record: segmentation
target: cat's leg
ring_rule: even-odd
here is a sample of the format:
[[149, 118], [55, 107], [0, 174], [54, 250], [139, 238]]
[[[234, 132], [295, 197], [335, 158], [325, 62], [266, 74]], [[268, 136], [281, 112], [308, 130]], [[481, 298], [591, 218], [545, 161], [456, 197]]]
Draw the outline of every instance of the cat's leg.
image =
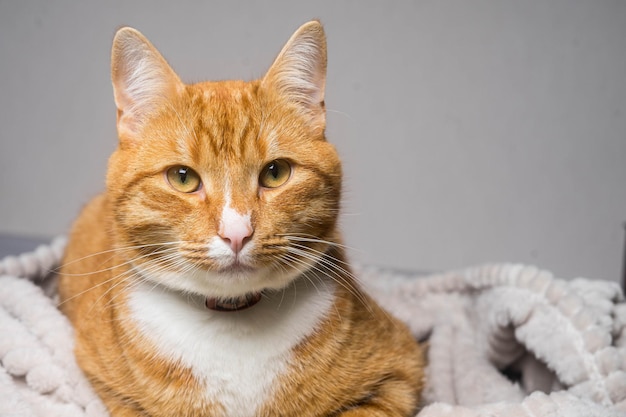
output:
[[149, 415], [140, 411], [133, 407], [126, 405], [121, 402], [116, 402], [113, 404], [107, 402], [107, 408], [111, 417], [149, 417]]
[[111, 417], [149, 417], [150, 415], [135, 406], [131, 400], [122, 398], [118, 395], [116, 395], [107, 390], [102, 390], [97, 393], [106, 406]]
[[350, 408], [338, 414], [338, 417], [412, 417], [416, 415], [419, 409], [419, 404], [415, 404], [416, 394], [415, 387], [407, 381], [401, 380], [387, 380], [379, 387], [375, 393], [360, 404]]

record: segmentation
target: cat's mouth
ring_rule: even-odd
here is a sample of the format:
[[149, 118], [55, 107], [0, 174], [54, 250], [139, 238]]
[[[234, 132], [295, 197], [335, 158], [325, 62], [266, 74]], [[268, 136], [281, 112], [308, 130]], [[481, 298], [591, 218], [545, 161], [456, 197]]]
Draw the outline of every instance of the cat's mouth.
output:
[[261, 299], [263, 295], [259, 292], [254, 293], [249, 293], [244, 296], [224, 299], [220, 298], [207, 298], [205, 304], [208, 309], [223, 312], [231, 312], [245, 310], [257, 304]]
[[228, 274], [243, 274], [255, 272], [257, 269], [242, 262], [238, 259], [236, 259], [230, 264], [217, 269], [217, 273]]

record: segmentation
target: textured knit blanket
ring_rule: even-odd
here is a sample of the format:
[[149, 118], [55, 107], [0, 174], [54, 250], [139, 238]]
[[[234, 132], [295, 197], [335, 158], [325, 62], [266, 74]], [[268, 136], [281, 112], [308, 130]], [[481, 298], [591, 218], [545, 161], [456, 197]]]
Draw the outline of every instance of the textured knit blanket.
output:
[[[367, 289], [385, 308], [408, 324], [416, 338], [428, 342], [428, 361], [424, 408], [418, 413], [419, 417], [467, 417], [490, 416], [523, 417], [565, 416], [569, 417], [626, 416], [626, 305], [617, 283], [581, 279], [567, 281], [555, 278], [549, 273], [529, 266], [500, 264], [426, 276], [421, 276], [370, 268], [358, 268], [356, 272]], [[107, 416], [106, 410], [75, 363], [71, 325], [57, 308], [54, 275], [49, 273], [58, 265], [64, 245], [62, 238], [33, 252], [0, 260], [0, 416]]]

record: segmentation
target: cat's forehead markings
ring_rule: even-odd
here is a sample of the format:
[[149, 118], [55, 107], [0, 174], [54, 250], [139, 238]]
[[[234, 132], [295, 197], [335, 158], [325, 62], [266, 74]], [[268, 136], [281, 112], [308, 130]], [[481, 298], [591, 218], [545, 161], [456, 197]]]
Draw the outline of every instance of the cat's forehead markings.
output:
[[212, 100], [217, 99], [222, 100], [226, 100], [228, 99], [238, 103], [242, 102], [243, 96], [243, 91], [239, 88], [227, 88], [224, 86], [215, 86], [212, 88], [204, 89], [203, 94], [204, 98], [208, 100]]
[[224, 205], [222, 209], [221, 218], [221, 224], [229, 225], [235, 223], [242, 223], [248, 226], [250, 225], [251, 213], [249, 210], [247, 212], [243, 213], [240, 212], [233, 203], [230, 184], [227, 183], [225, 187], [224, 194]]
[[265, 140], [267, 145], [267, 151], [268, 155], [277, 155], [279, 151], [278, 138], [278, 134], [275, 128], [271, 127], [266, 131], [265, 136]]
[[232, 97], [234, 101], [238, 103], [242, 101], [242, 94], [240, 90], [236, 89], [235, 89], [231, 91], [231, 97]]
[[203, 95], [206, 100], [210, 100], [214, 97], [215, 93], [214, 90], [204, 90], [204, 91]]

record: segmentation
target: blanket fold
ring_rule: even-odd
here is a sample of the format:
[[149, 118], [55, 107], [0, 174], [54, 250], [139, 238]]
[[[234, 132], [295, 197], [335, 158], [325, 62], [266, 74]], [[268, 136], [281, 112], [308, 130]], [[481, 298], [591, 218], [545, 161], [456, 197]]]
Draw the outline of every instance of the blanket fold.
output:
[[[583, 279], [565, 281], [535, 267], [510, 264], [495, 264], [432, 275], [418, 275], [368, 267], [356, 267], [355, 273], [370, 294], [391, 313], [405, 322], [417, 339], [428, 343], [428, 361], [424, 408], [418, 413], [418, 417], [464, 417], [495, 416], [526, 417], [626, 416], [626, 306], [622, 292], [616, 283]], [[78, 416], [105, 417], [107, 412], [74, 361], [72, 327], [57, 308], [54, 269], [58, 267], [65, 241], [62, 237], [29, 253], [0, 260], [0, 416]]]
[[426, 399], [430, 404], [418, 416], [454, 415], [459, 416], [626, 416], [626, 345], [625, 330], [626, 306], [618, 283], [580, 279], [569, 281], [558, 279], [548, 272], [524, 265], [499, 264], [484, 266], [423, 277], [393, 274], [371, 268], [358, 271], [359, 276], [379, 302], [408, 324], [417, 339], [429, 339], [428, 369]]

